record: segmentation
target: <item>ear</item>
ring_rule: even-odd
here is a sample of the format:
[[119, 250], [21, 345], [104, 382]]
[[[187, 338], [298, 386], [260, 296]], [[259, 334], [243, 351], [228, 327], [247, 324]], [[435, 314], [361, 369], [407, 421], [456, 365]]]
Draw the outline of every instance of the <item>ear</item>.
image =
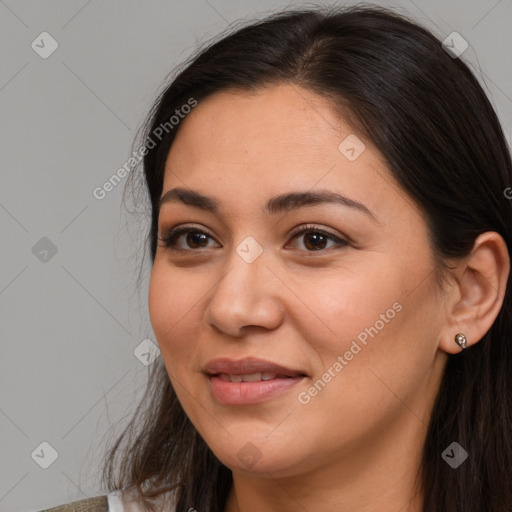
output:
[[456, 334], [463, 333], [467, 339], [467, 347], [472, 346], [482, 339], [491, 327], [498, 315], [503, 303], [510, 269], [510, 258], [505, 241], [497, 232], [485, 232], [477, 237], [470, 254], [458, 262], [453, 272], [454, 282], [447, 293], [446, 302], [448, 320], [440, 338], [439, 348], [448, 353], [458, 353], [462, 350], [454, 341]]

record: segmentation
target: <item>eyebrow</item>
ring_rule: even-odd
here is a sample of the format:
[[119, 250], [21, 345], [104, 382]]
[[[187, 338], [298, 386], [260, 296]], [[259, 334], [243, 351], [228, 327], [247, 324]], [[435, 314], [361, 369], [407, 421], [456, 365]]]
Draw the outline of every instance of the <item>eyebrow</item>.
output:
[[[304, 207], [325, 203], [336, 204], [355, 209], [376, 220], [375, 216], [364, 204], [334, 192], [327, 190], [320, 190], [313, 192], [292, 192], [279, 195], [268, 200], [264, 209], [269, 214], [277, 214], [283, 212], [289, 212]], [[216, 199], [193, 190], [177, 187], [166, 192], [160, 199], [159, 206], [172, 202], [178, 202], [220, 215], [220, 204]]]

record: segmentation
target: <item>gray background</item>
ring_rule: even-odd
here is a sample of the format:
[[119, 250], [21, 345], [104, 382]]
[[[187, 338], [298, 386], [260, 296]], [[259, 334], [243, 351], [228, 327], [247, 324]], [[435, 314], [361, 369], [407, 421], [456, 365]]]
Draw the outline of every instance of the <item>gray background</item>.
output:
[[[122, 212], [122, 182], [102, 200], [94, 199], [92, 189], [99, 187], [129, 159], [134, 136], [166, 75], [199, 44], [225, 29], [229, 23], [290, 5], [301, 6], [303, 2], [263, 1], [194, 0], [185, 2], [72, 0], [67, 2], [42, 0], [22, 1], [0, 0], [0, 36], [2, 44], [0, 87], [2, 129], [0, 217], [2, 236], [2, 263], [0, 269], [0, 298], [2, 355], [0, 359], [0, 511], [31, 511], [103, 493], [98, 480], [103, 450], [112, 425], [119, 433], [142, 394], [148, 369], [133, 353], [145, 338], [155, 341], [146, 313], [148, 262], [140, 292], [135, 285], [143, 243], [143, 223]], [[509, 138], [512, 131], [512, 0], [406, 0], [376, 4], [396, 7], [434, 31], [440, 40], [456, 30], [470, 43], [461, 58], [470, 63], [490, 96]], [[46, 30], [58, 43], [57, 50], [45, 60], [30, 46], [34, 40], [46, 49], [50, 48], [37, 37]], [[40, 466], [51, 462], [52, 452], [43, 442], [49, 443], [59, 455], [47, 469]]]

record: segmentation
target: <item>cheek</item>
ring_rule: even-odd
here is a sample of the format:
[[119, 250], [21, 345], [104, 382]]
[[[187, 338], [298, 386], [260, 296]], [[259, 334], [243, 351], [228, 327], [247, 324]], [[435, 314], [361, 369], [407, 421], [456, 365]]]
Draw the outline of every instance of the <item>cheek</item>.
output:
[[[311, 386], [300, 398], [310, 411], [319, 414], [328, 406], [332, 416], [350, 432], [364, 423], [370, 425], [399, 412], [402, 402], [406, 403], [421, 416], [424, 409], [423, 396], [428, 388], [436, 354], [436, 343], [439, 333], [439, 317], [434, 279], [427, 280], [412, 294], [410, 284], [414, 277], [410, 274], [390, 271], [377, 281], [373, 275], [373, 287], [369, 282], [344, 280], [332, 286], [329, 297], [321, 301], [320, 296], [310, 295], [310, 300], [316, 304], [334, 334], [329, 337], [322, 337], [309, 330], [310, 340], [316, 340], [315, 352], [320, 357]], [[316, 414], [311, 414], [305, 421], [312, 421]]]
[[300, 314], [296, 315], [294, 321], [301, 326], [301, 337], [307, 341], [314, 342], [315, 348], [325, 365], [338, 354], [342, 354], [350, 348], [352, 341], [357, 340], [362, 344], [373, 335], [385, 332], [400, 313], [401, 307], [398, 300], [404, 295], [400, 292], [399, 279], [390, 268], [384, 277], [379, 269], [373, 270], [369, 265], [359, 272], [340, 269], [321, 278], [297, 280], [293, 286], [299, 296], [305, 298], [304, 303], [308, 305], [308, 310], [304, 310], [304, 304], [300, 308]]
[[[406, 260], [401, 252], [384, 254], [376, 251], [372, 252], [360, 253], [341, 268], [336, 269], [321, 280], [321, 285], [314, 287], [310, 285], [304, 286], [302, 292], [314, 311], [329, 329], [330, 335], [328, 340], [337, 342], [336, 350], [349, 346], [354, 339], [363, 343], [375, 339], [383, 340], [409, 337], [414, 329], [423, 329], [429, 322], [436, 321], [436, 295], [430, 260], [416, 249], [416, 253], [409, 252]], [[312, 279], [304, 282], [312, 283]]]
[[198, 301], [201, 295], [195, 292], [191, 284], [191, 280], [177, 272], [173, 272], [160, 262], [155, 262], [151, 274], [149, 285], [148, 302], [150, 321], [166, 365], [172, 360], [180, 360], [187, 356], [187, 352], [191, 346], [187, 341], [190, 337], [190, 329], [199, 325], [197, 320], [194, 316], [199, 306]]
[[[301, 330], [301, 338], [307, 340], [314, 355], [314, 378], [322, 380], [317, 384], [318, 391], [328, 387], [333, 393], [322, 391], [324, 398], [336, 400], [336, 393], [350, 391], [356, 405], [362, 401], [374, 404], [388, 396], [392, 401], [393, 395], [385, 385], [404, 395], [409, 392], [408, 386], [418, 386], [431, 369], [435, 354], [436, 338], [439, 323], [433, 279], [427, 279], [415, 290], [411, 292], [421, 276], [411, 269], [407, 273], [400, 265], [390, 263], [379, 267], [367, 266], [362, 272], [339, 273], [317, 281], [317, 287], [303, 285], [311, 280], [304, 280], [302, 288], [297, 280], [296, 287], [311, 306], [312, 311], [306, 312], [301, 308], [294, 320]], [[380, 397], [376, 402], [373, 397]]]

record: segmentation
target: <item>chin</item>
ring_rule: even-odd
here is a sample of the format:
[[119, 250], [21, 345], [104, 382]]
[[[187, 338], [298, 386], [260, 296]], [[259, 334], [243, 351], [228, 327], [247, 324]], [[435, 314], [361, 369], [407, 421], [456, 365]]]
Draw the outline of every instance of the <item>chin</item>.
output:
[[269, 472], [274, 476], [278, 475], [283, 476], [290, 476], [299, 471], [299, 467], [303, 472], [304, 466], [304, 460], [300, 460], [299, 454], [295, 453], [295, 457], [289, 457], [297, 445], [290, 447], [287, 442], [279, 445], [264, 437], [269, 434], [263, 434], [260, 441], [254, 434], [249, 438], [245, 436], [229, 438], [223, 446], [210, 445], [216, 456], [222, 463], [234, 472], [268, 475]]

